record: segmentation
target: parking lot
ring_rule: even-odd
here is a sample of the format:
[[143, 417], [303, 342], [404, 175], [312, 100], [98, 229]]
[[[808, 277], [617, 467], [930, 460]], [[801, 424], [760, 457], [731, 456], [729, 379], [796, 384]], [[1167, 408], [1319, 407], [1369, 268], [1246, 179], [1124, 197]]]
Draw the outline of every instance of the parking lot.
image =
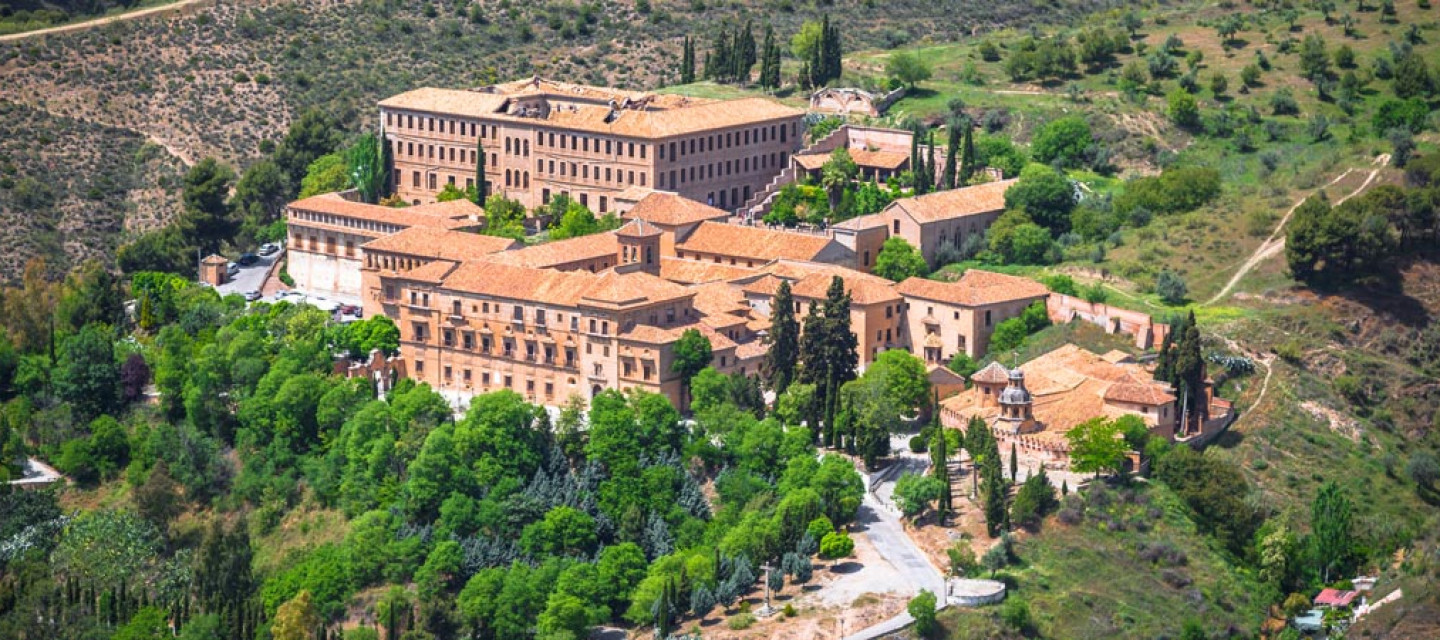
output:
[[283, 248], [269, 256], [260, 256], [257, 262], [249, 266], [240, 267], [238, 273], [228, 278], [226, 282], [216, 288], [220, 295], [225, 296], [233, 293], [243, 295], [251, 291], [261, 291], [272, 265], [282, 258], [284, 252]]

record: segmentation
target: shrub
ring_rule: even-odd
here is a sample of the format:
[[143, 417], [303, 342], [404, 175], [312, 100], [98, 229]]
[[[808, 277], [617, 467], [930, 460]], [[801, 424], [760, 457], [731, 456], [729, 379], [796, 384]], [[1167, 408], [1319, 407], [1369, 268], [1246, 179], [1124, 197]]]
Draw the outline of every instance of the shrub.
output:
[[1022, 634], [1027, 632], [1033, 625], [1028, 605], [1023, 599], [1013, 597], [1006, 600], [1001, 609], [1000, 616], [1002, 621], [1009, 627]]
[[1172, 305], [1179, 305], [1185, 301], [1187, 293], [1187, 287], [1183, 278], [1171, 270], [1164, 270], [1157, 277], [1155, 286], [1157, 295], [1166, 303]]
[[929, 636], [937, 630], [936, 617], [936, 595], [928, 590], [922, 589], [915, 597], [910, 600], [907, 606], [907, 611], [915, 620], [915, 629], [920, 636]]
[[909, 449], [914, 453], [923, 453], [927, 451], [928, 446], [927, 439], [920, 435], [910, 437], [909, 442]]
[[845, 531], [835, 531], [826, 535], [820, 542], [820, 556], [827, 559], [836, 559], [848, 557], [854, 553], [854, 542]]
[[729, 629], [738, 631], [747, 629], [755, 623], [756, 619], [754, 615], [750, 613], [741, 613], [732, 617], [726, 622]]

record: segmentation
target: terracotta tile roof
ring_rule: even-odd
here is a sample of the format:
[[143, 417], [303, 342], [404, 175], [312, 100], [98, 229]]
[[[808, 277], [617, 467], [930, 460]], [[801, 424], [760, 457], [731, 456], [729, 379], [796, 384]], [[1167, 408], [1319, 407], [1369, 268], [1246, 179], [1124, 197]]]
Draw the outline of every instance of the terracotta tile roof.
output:
[[628, 219], [642, 219], [658, 225], [679, 226], [697, 223], [708, 220], [723, 220], [729, 217], [727, 212], [670, 192], [658, 192], [653, 192], [639, 200], [634, 207], [622, 216]]
[[1134, 357], [1124, 351], [1116, 350], [1112, 350], [1101, 356], [1105, 361], [1113, 363], [1132, 362]]
[[616, 234], [608, 232], [549, 242], [524, 248], [490, 255], [485, 259], [512, 265], [537, 268], [546, 268], [609, 256], [613, 257], [618, 255], [619, 246]]
[[833, 228], [860, 230], [886, 226], [887, 222], [883, 216], [879, 214], [870, 214], [849, 219], [832, 225]]
[[1012, 179], [999, 181], [900, 199], [889, 205], [902, 211], [921, 224], [956, 218], [971, 215], [999, 211], [1005, 209], [1004, 192], [1017, 181]]
[[[382, 100], [379, 104], [382, 108], [404, 109], [467, 117], [543, 124], [553, 127], [635, 138], [664, 138], [749, 124], [799, 118], [804, 112], [770, 100], [756, 97], [721, 101], [713, 101], [680, 96], [625, 92], [613, 89], [544, 81], [525, 80], [497, 86], [485, 91], [420, 88]], [[529, 95], [559, 97], [545, 118], [505, 114], [510, 99]], [[606, 103], [611, 100], [623, 106], [613, 113]], [[593, 104], [575, 104], [577, 100]]]
[[1008, 370], [998, 362], [991, 362], [990, 364], [971, 375], [969, 379], [973, 382], [992, 383], [1008, 383]]
[[694, 307], [707, 317], [716, 316], [726, 316], [744, 321], [743, 317], [749, 314], [750, 308], [739, 288], [731, 284], [723, 282], [712, 282], [688, 287], [695, 292]]
[[853, 305], [868, 305], [899, 301], [902, 297], [889, 280], [852, 270], [848, 274], [838, 271], [829, 273], [815, 273], [800, 280], [792, 285], [792, 293], [796, 298], [813, 299], [825, 299], [834, 277], [841, 277], [846, 290], [851, 296]]
[[449, 260], [436, 260], [419, 266], [399, 274], [402, 278], [434, 284], [439, 284], [457, 267], [457, 263]]
[[587, 272], [569, 272], [546, 269], [536, 269], [484, 261], [475, 261], [462, 264], [443, 279], [443, 287], [460, 292], [471, 293], [512, 300], [523, 300], [537, 303], [576, 307], [593, 284], [596, 276]]
[[764, 357], [768, 352], [769, 346], [760, 340], [757, 339], [737, 345], [735, 352], [736, 357], [742, 360], [750, 360]]
[[663, 233], [655, 224], [648, 223], [643, 219], [633, 219], [626, 223], [616, 230], [616, 235], [620, 237], [641, 238], [659, 236]]
[[690, 285], [732, 280], [754, 275], [756, 270], [747, 267], [671, 257], [662, 257], [660, 261], [660, 277], [673, 282]]
[[392, 224], [405, 227], [424, 226], [445, 229], [455, 229], [475, 225], [473, 221], [411, 210], [416, 208], [394, 208], [351, 201], [346, 199], [337, 193], [329, 193], [315, 196], [292, 202], [287, 205], [289, 209], [320, 213]]
[[393, 96], [379, 102], [379, 107], [420, 111], [432, 113], [476, 118], [496, 115], [507, 100], [507, 96], [473, 91], [426, 87], [422, 87]]
[[1331, 588], [1325, 588], [1315, 597], [1314, 604], [1319, 606], [1342, 607], [1349, 606], [1358, 595], [1358, 592], [1353, 590], [1339, 590]]
[[1173, 403], [1177, 398], [1159, 385], [1136, 382], [1115, 383], [1108, 387], [1103, 398], [1108, 401], [1121, 402], [1153, 406], [1158, 406]]
[[677, 244], [677, 250], [747, 258], [760, 261], [768, 261], [783, 258], [799, 260], [815, 260], [836, 253], [836, 248], [845, 252], [845, 248], [826, 236], [779, 231], [758, 227], [735, 225], [716, 222], [702, 222], [683, 243]]
[[464, 198], [443, 202], [436, 202], [412, 206], [407, 208], [409, 212], [418, 214], [435, 215], [448, 218], [479, 217], [484, 215], [483, 208]]
[[[1064, 434], [1077, 425], [1096, 417], [1114, 418], [1123, 415], [1138, 415], [1110, 403], [1121, 402], [1158, 406], [1175, 401], [1163, 384], [1155, 383], [1149, 373], [1136, 364], [1108, 362], [1102, 357], [1070, 343], [1020, 365], [1027, 388], [1034, 399], [1033, 414], [1044, 430], [1025, 436], [1066, 448]], [[998, 407], [981, 405], [982, 390], [973, 388], [941, 402], [944, 407], [957, 413], [963, 420], [975, 415], [989, 420], [998, 414]], [[1000, 363], [993, 362], [971, 377], [971, 381], [1008, 383], [1007, 370]], [[1154, 425], [1158, 417], [1154, 412], [1139, 415], [1148, 425]]]
[[773, 298], [778, 290], [780, 285], [785, 279], [772, 274], [767, 273], [759, 278], [742, 286], [741, 291], [746, 294], [761, 295], [767, 297]]
[[1048, 296], [1049, 290], [1038, 282], [1026, 278], [969, 268], [956, 282], [943, 282], [916, 277], [908, 278], [897, 286], [898, 291], [905, 296], [973, 307]]
[[411, 227], [399, 232], [370, 241], [360, 246], [366, 252], [385, 252], [444, 259], [459, 262], [478, 259], [486, 255], [519, 247], [519, 243], [511, 239], [484, 235], [469, 232], [421, 227]]
[[620, 274], [610, 269], [598, 274], [590, 274], [591, 282], [581, 298], [584, 302], [605, 306], [620, 307], [654, 303], [691, 297], [695, 294], [687, 288], [642, 271]]
[[621, 331], [617, 337], [623, 340], [659, 345], [672, 343], [679, 339], [687, 329], [696, 329], [710, 341], [712, 350], [717, 351], [735, 348], [736, 344], [733, 340], [709, 327], [699, 323], [664, 327], [645, 324], [636, 324]]
[[964, 377], [943, 365], [937, 364], [933, 364], [928, 367], [927, 378], [932, 384], [962, 384], [966, 381]]
[[[858, 149], [850, 148], [849, 152], [853, 161], [860, 167], [894, 170], [908, 162], [909, 158], [908, 153], [885, 151], [872, 151], [868, 149]], [[829, 160], [830, 154], [826, 153], [822, 154], [813, 153], [794, 156], [795, 161], [803, 168], [811, 171], [819, 169]]]

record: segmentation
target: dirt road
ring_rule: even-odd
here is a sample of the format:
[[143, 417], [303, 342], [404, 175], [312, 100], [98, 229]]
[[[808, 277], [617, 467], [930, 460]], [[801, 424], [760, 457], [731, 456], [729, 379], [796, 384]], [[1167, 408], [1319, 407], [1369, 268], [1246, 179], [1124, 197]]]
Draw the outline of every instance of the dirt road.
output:
[[83, 30], [116, 22], [141, 18], [158, 14], [164, 14], [180, 11], [190, 5], [214, 2], [212, 0], [178, 0], [177, 2], [115, 15], [106, 16], [85, 21], [36, 30], [0, 36], [0, 42], [11, 42], [33, 37]]

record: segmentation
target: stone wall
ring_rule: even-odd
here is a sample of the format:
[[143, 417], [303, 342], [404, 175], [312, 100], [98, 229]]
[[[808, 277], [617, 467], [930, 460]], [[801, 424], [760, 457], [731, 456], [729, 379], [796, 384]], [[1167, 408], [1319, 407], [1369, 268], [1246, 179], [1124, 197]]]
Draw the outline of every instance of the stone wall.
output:
[[1147, 314], [1115, 307], [1101, 303], [1092, 303], [1076, 297], [1052, 293], [1047, 302], [1047, 311], [1052, 322], [1062, 324], [1079, 319], [1104, 328], [1107, 333], [1121, 333], [1133, 336], [1135, 346], [1142, 349], [1150, 349], [1162, 342], [1169, 329], [1168, 325], [1157, 323]]

